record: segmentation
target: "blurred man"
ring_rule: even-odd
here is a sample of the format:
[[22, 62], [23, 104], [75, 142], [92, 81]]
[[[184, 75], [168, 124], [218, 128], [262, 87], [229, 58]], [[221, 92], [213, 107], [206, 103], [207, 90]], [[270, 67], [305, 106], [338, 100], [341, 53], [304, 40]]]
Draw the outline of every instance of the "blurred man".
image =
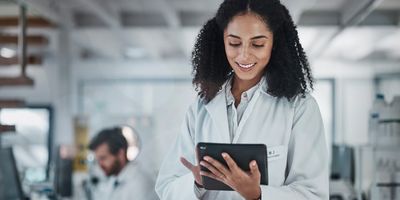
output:
[[128, 143], [122, 133], [122, 129], [117, 127], [117, 128], [104, 129], [98, 133], [98, 135], [93, 138], [89, 146], [90, 150], [94, 151], [98, 165], [104, 173], [105, 177], [98, 177], [92, 178], [93, 189], [91, 193], [91, 198], [94, 200], [142, 200], [157, 199], [154, 189], [154, 181], [151, 180], [151, 175], [147, 174], [136, 162], [129, 162], [127, 157]]

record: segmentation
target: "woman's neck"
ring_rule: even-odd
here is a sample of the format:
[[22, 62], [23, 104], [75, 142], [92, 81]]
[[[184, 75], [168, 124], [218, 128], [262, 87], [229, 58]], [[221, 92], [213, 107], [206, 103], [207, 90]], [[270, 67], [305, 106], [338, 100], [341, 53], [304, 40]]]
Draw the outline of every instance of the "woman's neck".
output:
[[261, 80], [262, 76], [251, 80], [242, 80], [240, 79], [236, 76], [234, 76], [232, 81], [232, 85], [231, 92], [235, 99], [235, 104], [236, 108], [237, 106], [240, 102], [242, 93], [248, 90], [254, 86]]
[[241, 80], [235, 76], [234, 75], [232, 82], [232, 93], [237, 93], [241, 94], [246, 91], [248, 90], [257, 84], [261, 79], [261, 77], [256, 78], [251, 80]]

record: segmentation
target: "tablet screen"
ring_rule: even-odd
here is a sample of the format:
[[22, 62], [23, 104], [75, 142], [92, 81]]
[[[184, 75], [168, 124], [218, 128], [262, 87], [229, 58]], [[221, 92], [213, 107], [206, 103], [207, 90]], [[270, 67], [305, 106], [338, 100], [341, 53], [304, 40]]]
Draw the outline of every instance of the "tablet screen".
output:
[[[261, 179], [260, 184], [264, 185], [268, 185], [267, 155], [267, 148], [265, 144], [238, 144], [216, 143], [204, 143], [202, 142], [197, 144], [197, 151], [199, 162], [203, 159], [204, 156], [209, 156], [213, 158], [226, 166], [227, 165], [221, 154], [225, 152], [229, 154], [240, 168], [245, 171], [250, 171], [249, 164], [252, 160], [256, 160], [259, 169], [261, 174]], [[217, 180], [204, 176], [202, 176], [202, 180], [204, 188], [210, 190], [233, 190], [232, 188], [221, 182]], [[201, 165], [201, 170], [206, 171], [210, 171], [206, 168]]]

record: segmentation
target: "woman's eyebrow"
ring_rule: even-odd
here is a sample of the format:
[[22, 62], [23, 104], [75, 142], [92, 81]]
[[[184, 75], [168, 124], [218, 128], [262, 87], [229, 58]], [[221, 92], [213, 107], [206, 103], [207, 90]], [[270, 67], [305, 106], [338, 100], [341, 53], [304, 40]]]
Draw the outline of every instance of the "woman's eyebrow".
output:
[[[263, 35], [259, 35], [259, 36], [252, 37], [251, 40], [259, 39], [263, 38], [268, 39], [268, 37]], [[239, 39], [242, 39], [240, 37], [232, 34], [230, 34], [226, 37], [231, 37]]]
[[263, 38], [268, 39], [268, 37], [263, 35], [261, 35], [253, 37], [250, 39], [254, 40], [255, 39], [259, 39]]
[[231, 37], [239, 39], [242, 39], [240, 37], [232, 34], [230, 34], [226, 37]]

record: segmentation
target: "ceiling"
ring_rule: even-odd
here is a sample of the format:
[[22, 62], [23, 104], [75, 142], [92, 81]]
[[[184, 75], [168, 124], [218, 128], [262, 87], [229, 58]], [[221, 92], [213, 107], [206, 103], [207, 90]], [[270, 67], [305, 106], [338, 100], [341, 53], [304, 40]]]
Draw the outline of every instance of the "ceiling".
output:
[[[196, 36], [201, 26], [208, 18], [214, 14], [221, 0], [106, 0], [28, 0], [28, 16], [40, 16], [57, 25], [53, 28], [32, 28], [28, 33], [44, 34], [51, 41], [44, 47], [30, 48], [30, 52], [40, 53], [51, 57], [60, 45], [60, 30], [66, 32], [70, 39], [70, 45], [76, 54], [75, 59], [93, 59], [97, 58], [114, 59], [155, 59], [188, 58], [190, 54]], [[400, 61], [400, 0], [284, 0], [283, 2], [289, 9], [298, 25], [300, 39], [308, 54], [311, 59], [335, 59], [357, 61], [373, 60], [394, 61]], [[25, 2], [14, 0], [0, 0], [0, 16], [18, 16], [18, 2]], [[0, 34], [17, 34], [19, 29], [10, 27], [0, 27]]]

